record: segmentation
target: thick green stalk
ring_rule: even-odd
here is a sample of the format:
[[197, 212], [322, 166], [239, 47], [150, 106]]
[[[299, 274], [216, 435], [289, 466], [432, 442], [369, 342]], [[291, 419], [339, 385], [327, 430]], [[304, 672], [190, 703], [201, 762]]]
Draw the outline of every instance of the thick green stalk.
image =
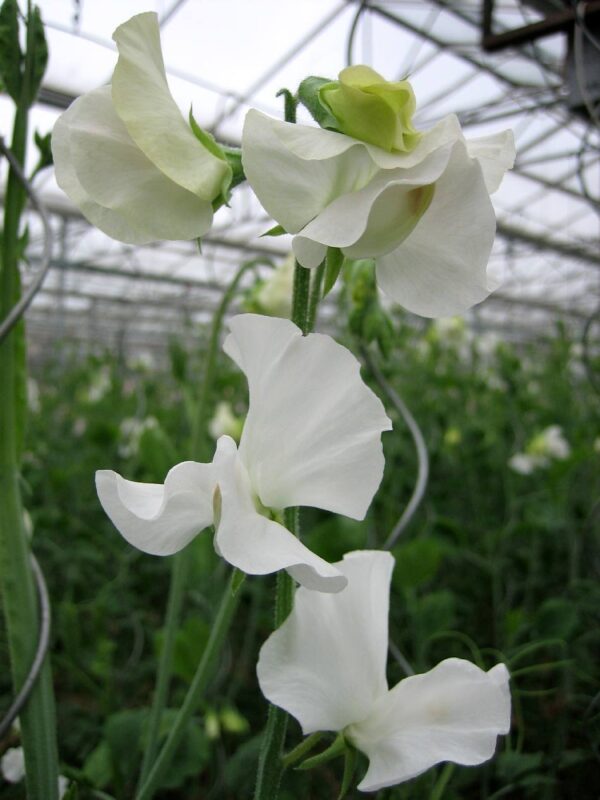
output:
[[[157, 753], [162, 716], [167, 703], [171, 678], [175, 643], [189, 571], [190, 560], [188, 551], [184, 550], [173, 557], [171, 564], [171, 574], [164, 628], [164, 640], [158, 667], [156, 684], [148, 727], [147, 743], [142, 764], [138, 786], [143, 787], [147, 781]], [[190, 448], [190, 459], [201, 460], [206, 457], [206, 418], [214, 376], [220, 335], [224, 317], [245, 271], [254, 265], [255, 261], [245, 263], [240, 267], [224, 294], [213, 319], [202, 379], [200, 383], [195, 416], [193, 421]]]
[[[16, 693], [26, 678], [36, 650], [39, 621], [35, 586], [29, 558], [29, 546], [23, 523], [23, 513], [19, 485], [19, 459], [17, 449], [17, 434], [19, 409], [17, 405], [16, 388], [20, 370], [25, 368], [18, 358], [14, 328], [0, 344], [0, 503], [0, 585], [8, 638], [13, 686]], [[27, 794], [28, 800], [57, 800], [58, 775], [54, 701], [49, 663], [47, 660], [20, 716], [22, 741], [25, 755]], [[20, 216], [24, 200], [24, 190], [14, 172], [10, 168], [7, 183], [1, 257], [0, 288], [0, 319], [4, 319], [19, 296], [19, 281], [17, 248]], [[20, 164], [24, 164], [28, 122], [27, 102], [23, 99], [16, 110], [11, 149]], [[34, 47], [29, 27], [27, 54], [22, 91], [23, 98], [27, 97], [29, 69]]]
[[150, 800], [158, 790], [175, 753], [185, 733], [190, 719], [197, 710], [213, 670], [217, 657], [221, 650], [241, 594], [237, 584], [239, 577], [235, 569], [231, 576], [224, 594], [203, 655], [182, 705], [172, 726], [167, 739], [154, 763], [147, 779], [136, 796], [136, 800]]
[[[259, 759], [254, 800], [276, 800], [284, 768], [283, 755], [288, 716], [284, 709], [269, 704], [267, 723]], [[308, 333], [316, 315], [316, 305], [311, 321], [309, 317], [310, 285], [310, 271], [296, 263], [293, 288], [292, 309], [292, 321], [300, 327], [304, 334]], [[293, 606], [294, 584], [292, 579], [286, 571], [278, 572], [275, 608], [275, 629], [279, 627], [288, 616]], [[285, 523], [287, 528], [298, 537], [300, 533], [298, 508], [285, 509]]]
[[307, 315], [307, 327], [309, 331], [314, 330], [316, 320], [318, 304], [321, 298], [323, 279], [326, 265], [325, 261], [316, 269], [311, 283], [309, 297], [309, 303]]

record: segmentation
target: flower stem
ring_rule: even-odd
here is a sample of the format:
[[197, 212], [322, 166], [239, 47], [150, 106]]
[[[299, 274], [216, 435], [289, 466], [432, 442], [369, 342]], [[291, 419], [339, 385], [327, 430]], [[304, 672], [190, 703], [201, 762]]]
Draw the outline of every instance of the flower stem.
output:
[[[17, 386], [24, 379], [25, 361], [18, 345], [18, 337], [23, 334], [18, 323], [0, 343], [0, 504], [0, 591], [6, 624], [14, 689], [17, 693], [26, 678], [36, 651], [36, 641], [39, 621], [34, 580], [30, 564], [29, 547], [23, 523], [23, 511], [19, 486], [19, 420], [22, 409], [17, 398]], [[25, 757], [27, 794], [28, 800], [57, 800], [58, 774], [54, 700], [49, 662], [46, 660], [26, 705], [20, 713], [21, 734]], [[20, 218], [24, 202], [24, 191], [12, 167], [8, 175], [0, 263], [0, 320], [5, 319], [19, 295], [18, 238]], [[27, 49], [21, 89], [22, 99], [16, 110], [11, 149], [17, 161], [22, 165], [25, 161], [28, 121], [28, 95], [35, 43], [32, 26], [28, 24]]]
[[[167, 703], [171, 678], [176, 635], [189, 573], [190, 557], [185, 549], [171, 559], [171, 574], [164, 628], [164, 637], [158, 669], [155, 689], [148, 727], [148, 738], [142, 764], [138, 786], [143, 787], [147, 781], [157, 752], [162, 716]], [[190, 458], [200, 460], [207, 458], [206, 419], [214, 377], [219, 339], [225, 315], [238, 287], [240, 281], [245, 272], [256, 264], [258, 260], [252, 260], [242, 264], [224, 293], [219, 306], [213, 319], [202, 379], [199, 386], [199, 395], [192, 427], [190, 450]]]
[[325, 269], [325, 260], [315, 271], [310, 288], [309, 305], [307, 315], [307, 326], [309, 331], [314, 330], [316, 320], [318, 304], [319, 304], [321, 298], [322, 286]]
[[[283, 754], [288, 716], [284, 710], [273, 705], [269, 705], [266, 728], [259, 758], [254, 800], [277, 800], [280, 783], [284, 768]], [[309, 333], [316, 314], [316, 301], [312, 322], [309, 318], [310, 280], [310, 270], [304, 268], [296, 262], [294, 277], [292, 305], [292, 320], [305, 334]], [[294, 582], [287, 572], [282, 571], [277, 574], [277, 583], [275, 607], [275, 628], [279, 627], [286, 619], [293, 607]], [[300, 534], [299, 508], [287, 508], [285, 512], [285, 526], [297, 536]]]
[[150, 800], [157, 792], [186, 731], [189, 721], [197, 709], [212, 673], [217, 658], [221, 650], [240, 597], [239, 573], [235, 569], [232, 573], [224, 594], [205, 649], [183, 703], [173, 723], [166, 741], [156, 759], [143, 786], [136, 795], [136, 800]]
[[310, 332], [309, 306], [310, 286], [310, 275], [311, 271], [303, 267], [296, 261], [294, 276], [292, 307], [292, 320], [302, 331], [304, 335]]

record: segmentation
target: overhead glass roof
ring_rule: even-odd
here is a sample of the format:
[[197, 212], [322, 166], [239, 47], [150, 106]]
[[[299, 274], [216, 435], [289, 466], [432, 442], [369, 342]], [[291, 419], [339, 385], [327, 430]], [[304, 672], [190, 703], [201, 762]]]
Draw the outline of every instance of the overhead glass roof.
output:
[[[333, 77], [348, 63], [368, 63], [390, 80], [410, 76], [418, 101], [417, 127], [427, 128], [449, 112], [457, 113], [469, 138], [512, 127], [519, 158], [494, 198], [499, 230], [490, 265], [503, 287], [468, 315], [474, 323], [512, 337], [536, 337], [550, 330], [558, 317], [580, 331], [599, 306], [600, 264], [598, 241], [600, 113], [587, 87], [594, 61], [589, 49], [598, 47], [584, 21], [579, 20], [570, 50], [564, 32], [489, 54], [482, 51], [481, 0], [382, 0], [362, 3], [336, 0], [161, 0], [38, 0], [47, 28], [50, 58], [39, 102], [32, 112], [32, 128], [46, 133], [72, 98], [109, 81], [116, 59], [112, 30], [135, 13], [154, 9], [160, 17], [165, 61], [172, 92], [184, 113], [192, 106], [198, 122], [228, 144], [239, 144], [244, 117], [251, 106], [281, 118], [282, 104], [275, 94], [284, 86], [294, 90], [309, 73]], [[36, 186], [50, 211], [56, 236], [52, 270], [29, 313], [31, 338], [40, 351], [59, 335], [86, 342], [127, 343], [131, 348], [164, 347], [170, 332], [181, 332], [188, 321], [206, 318], [239, 263], [259, 253], [282, 259], [290, 250], [289, 238], [259, 239], [272, 224], [248, 187], [236, 190], [231, 207], [220, 210], [199, 254], [196, 243], [168, 243], [134, 248], [114, 242], [89, 225], [58, 188], [49, 169], [38, 178]], [[566, 9], [560, 1], [535, 4], [538, 10], [518, 0], [499, 0], [494, 4], [493, 33], [501, 33], [539, 20], [554, 8]], [[9, 99], [0, 95], [1, 133], [8, 139], [12, 113]], [[32, 212], [32, 271], [41, 245], [39, 223]], [[569, 108], [578, 92], [580, 111]]]

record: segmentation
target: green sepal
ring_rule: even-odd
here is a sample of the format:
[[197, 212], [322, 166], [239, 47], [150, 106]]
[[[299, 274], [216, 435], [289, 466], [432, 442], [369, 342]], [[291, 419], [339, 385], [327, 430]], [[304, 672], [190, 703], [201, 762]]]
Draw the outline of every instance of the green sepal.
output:
[[291, 766], [313, 749], [323, 736], [323, 732], [314, 732], [305, 738], [294, 748], [282, 757], [282, 762], [285, 768]]
[[232, 580], [231, 593], [233, 597], [237, 594], [244, 582], [246, 577], [246, 573], [236, 568], [233, 573]]
[[232, 178], [230, 188], [231, 190], [246, 180], [246, 178], [242, 162], [242, 153], [241, 149], [222, 146], [222, 149], [228, 163], [232, 171]]
[[298, 99], [290, 90], [283, 88], [276, 93], [276, 97], [284, 96], [284, 119], [288, 122], [295, 123], [296, 119], [296, 114], [298, 103]]
[[227, 164], [228, 168], [223, 179], [219, 195], [214, 199], [212, 204], [215, 211], [223, 204], [227, 205], [230, 198], [230, 189], [233, 177], [233, 170], [231, 165], [223, 150], [211, 134], [201, 128], [196, 121], [193, 115], [193, 110], [191, 106], [188, 117], [191, 130], [197, 139], [209, 153]]
[[34, 134], [34, 141], [39, 153], [38, 161], [32, 173], [31, 178], [37, 175], [39, 172], [53, 164], [53, 157], [51, 147], [51, 139], [53, 133], [49, 132], [44, 135], [42, 135], [36, 130]]
[[316, 755], [303, 761], [296, 769], [304, 771], [321, 765], [345, 753], [347, 745], [344, 736], [340, 733], [333, 742], [327, 749]]
[[332, 83], [330, 79], [314, 76], [310, 76], [301, 82], [298, 91], [298, 99], [307, 109], [316, 122], [323, 128], [330, 130], [339, 131], [339, 123], [331, 112], [322, 102], [320, 98], [320, 91], [322, 87]]
[[266, 237], [266, 236], [273, 237], [281, 236], [286, 234], [288, 232], [280, 225], [276, 225], [270, 229], [262, 234], [261, 234], [259, 238]]
[[344, 769], [341, 788], [337, 800], [343, 800], [351, 786], [355, 771], [357, 758], [357, 751], [353, 746], [347, 743], [344, 755]]
[[16, 0], [4, 0], [0, 9], [0, 77], [7, 93], [17, 104], [20, 100], [22, 80], [22, 70], [23, 55], [19, 43], [18, 4]]
[[337, 280], [345, 258], [342, 252], [339, 248], [332, 247], [328, 247], [326, 256], [324, 281], [323, 290], [323, 299], [331, 291]]
[[27, 85], [27, 93], [25, 100], [28, 107], [31, 107], [36, 100], [47, 65], [48, 61], [48, 50], [45, 36], [44, 27], [39, 8], [35, 5], [28, 19], [28, 52], [31, 47], [32, 51], [30, 58], [30, 70]]
[[198, 250], [198, 254], [201, 255], [202, 255], [202, 237], [198, 237], [196, 240], [196, 242]]

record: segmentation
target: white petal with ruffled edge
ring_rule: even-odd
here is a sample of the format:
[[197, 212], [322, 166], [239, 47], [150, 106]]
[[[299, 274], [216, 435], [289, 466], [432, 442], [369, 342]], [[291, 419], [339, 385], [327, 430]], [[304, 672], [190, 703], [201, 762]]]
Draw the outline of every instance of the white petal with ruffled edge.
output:
[[217, 449], [213, 463], [219, 488], [220, 510], [217, 514], [216, 525], [215, 547], [221, 556], [234, 566], [249, 574], [269, 574], [286, 568], [294, 579], [309, 589], [319, 592], [339, 592], [346, 586], [347, 580], [338, 569], [314, 554], [283, 526], [259, 513], [254, 504], [252, 488], [247, 472], [238, 454], [235, 442], [229, 436], [221, 436], [217, 443]]
[[409, 236], [392, 252], [377, 259], [376, 271], [378, 284], [385, 293], [408, 310], [426, 317], [441, 317], [459, 314], [484, 299], [496, 286], [487, 274], [487, 265], [495, 235], [496, 221], [479, 162], [468, 157], [464, 143], [456, 143], [453, 148], [448, 167], [436, 184], [431, 204]]
[[96, 489], [103, 509], [125, 539], [136, 548], [153, 555], [170, 555], [184, 548], [194, 536], [213, 523], [213, 497], [215, 486], [214, 470], [212, 465], [187, 461], [174, 466], [167, 475], [164, 484], [139, 483], [124, 479], [118, 473], [108, 470], [96, 471]]
[[499, 133], [466, 141], [467, 150], [470, 157], [476, 158], [482, 168], [487, 190], [491, 195], [498, 189], [506, 171], [513, 167], [516, 155], [513, 131], [507, 130]]
[[225, 161], [210, 153], [196, 138], [182, 115], [169, 90], [162, 55], [157, 13], [147, 12], [133, 17], [115, 30], [113, 36], [119, 52], [119, 58], [112, 79], [112, 97], [116, 111], [136, 144], [157, 167], [173, 181], [206, 202], [211, 202], [220, 192], [222, 183], [230, 169]]
[[264, 506], [277, 509], [293, 506], [313, 506], [358, 519], [364, 517], [383, 474], [384, 462], [380, 433], [392, 427], [380, 399], [361, 381], [359, 361], [348, 350], [326, 335], [312, 334], [306, 336], [289, 320], [242, 314], [229, 322], [231, 333], [224, 345], [224, 350], [238, 365], [248, 379], [250, 399], [249, 409], [240, 443], [240, 456], [248, 472], [253, 487]]
[[419, 221], [420, 207], [419, 199], [425, 187], [436, 182], [447, 167], [451, 152], [450, 146], [436, 150], [423, 161], [409, 170], [382, 171], [363, 189], [337, 197], [320, 214], [301, 230], [294, 240], [294, 250], [299, 261], [304, 266], [310, 269], [311, 263], [305, 263], [302, 252], [298, 250], [299, 242], [310, 241], [343, 249], [344, 254], [351, 258], [375, 257], [393, 250], [409, 235]]
[[210, 227], [212, 220], [212, 206], [172, 181], [150, 162], [133, 141], [114, 110], [109, 87], [102, 87], [78, 98], [59, 119], [54, 128], [52, 142], [57, 181], [70, 198], [75, 202], [90, 221], [113, 238], [129, 243], [142, 244], [162, 239], [191, 239], [203, 235]]
[[[277, 121], [255, 110], [250, 110], [245, 119], [242, 141], [242, 161], [246, 176], [264, 209], [290, 233], [296, 233], [327, 206], [338, 195], [359, 189], [366, 185], [378, 170], [363, 144], [343, 135], [319, 129]], [[306, 146], [296, 148], [301, 155], [289, 148], [290, 142], [297, 142]]]
[[509, 673], [502, 663], [487, 672], [465, 660], [450, 657], [425, 674], [412, 676], [403, 680], [379, 700], [372, 711], [362, 722], [350, 726], [346, 732], [351, 741], [369, 757], [369, 769], [358, 787], [361, 791], [374, 791], [413, 778], [438, 763], [448, 761], [463, 765], [478, 765], [491, 758], [495, 751], [497, 736], [508, 733], [510, 726], [510, 696], [508, 687]]
[[347, 554], [335, 566], [349, 579], [345, 591], [335, 595], [325, 595], [300, 589], [296, 592], [293, 610], [282, 626], [271, 635], [261, 649], [257, 669], [260, 688], [270, 702], [283, 708], [298, 720], [305, 734], [322, 730], [338, 731], [367, 715], [379, 697], [387, 694], [386, 673], [389, 589], [394, 560], [390, 554], [382, 551], [360, 551]]

